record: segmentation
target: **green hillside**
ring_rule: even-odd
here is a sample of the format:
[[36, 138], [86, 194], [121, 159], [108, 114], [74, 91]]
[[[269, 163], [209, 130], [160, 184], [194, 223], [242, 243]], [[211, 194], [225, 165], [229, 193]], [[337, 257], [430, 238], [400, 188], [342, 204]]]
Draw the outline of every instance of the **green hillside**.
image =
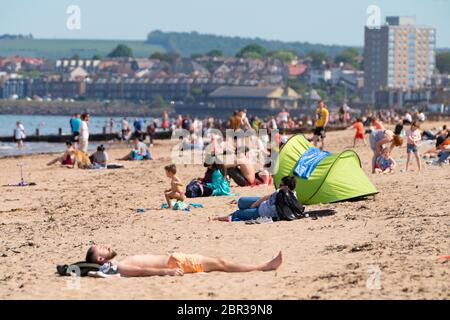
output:
[[[307, 42], [288, 42], [267, 40], [259, 38], [248, 38], [221, 36], [205, 34], [201, 34], [196, 32], [164, 32], [157, 30], [149, 33], [147, 43], [158, 46], [162, 46], [168, 51], [172, 51], [177, 52], [185, 56], [198, 53], [203, 54], [215, 49], [221, 50], [225, 55], [234, 55], [242, 48], [251, 43], [255, 43], [264, 47], [269, 51], [284, 50], [290, 50], [295, 51], [298, 55], [303, 55], [311, 51], [321, 51], [330, 56], [334, 56], [338, 54], [349, 46], [333, 45], [314, 44]], [[361, 52], [363, 47], [357, 49]]]
[[156, 51], [166, 51], [161, 46], [149, 44], [143, 41], [111, 40], [86, 40], [46, 39], [16, 39], [12, 40], [0, 40], [0, 56], [9, 56], [16, 55], [32, 57], [43, 57], [51, 59], [57, 59], [65, 57], [69, 58], [75, 54], [79, 54], [81, 58], [91, 58], [95, 55], [105, 56], [115, 48], [119, 44], [124, 44], [132, 48], [135, 57], [147, 57], [152, 53]]

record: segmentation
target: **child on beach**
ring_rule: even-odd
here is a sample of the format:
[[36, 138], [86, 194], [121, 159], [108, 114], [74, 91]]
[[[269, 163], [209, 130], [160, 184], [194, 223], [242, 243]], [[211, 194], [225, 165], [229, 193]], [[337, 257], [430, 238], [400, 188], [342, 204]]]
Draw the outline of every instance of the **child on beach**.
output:
[[408, 131], [406, 135], [407, 139], [407, 152], [406, 173], [408, 170], [409, 164], [411, 160], [412, 154], [413, 152], [416, 159], [418, 167], [418, 170], [421, 171], [421, 162], [419, 153], [418, 148], [418, 144], [421, 139], [420, 125], [418, 121], [414, 121], [411, 125], [411, 127]]
[[394, 173], [395, 168], [396, 164], [395, 160], [391, 157], [389, 148], [384, 148], [381, 155], [377, 157], [375, 168], [375, 173], [377, 174]]
[[366, 143], [364, 137], [365, 132], [364, 125], [362, 121], [362, 119], [358, 118], [351, 128], [353, 128], [356, 130], [353, 144], [353, 148], [355, 148], [357, 139], [359, 139], [363, 141], [364, 145], [366, 145]]
[[63, 155], [54, 159], [48, 163], [47, 162], [47, 166], [50, 166], [58, 162], [62, 165], [67, 167], [69, 168], [73, 168], [75, 164], [75, 147], [74, 149], [73, 144], [71, 141], [67, 141], [66, 144], [66, 150]]
[[172, 201], [170, 200], [174, 199], [178, 201], [184, 201], [186, 197], [183, 191], [184, 190], [184, 186], [180, 179], [176, 176], [177, 170], [175, 164], [172, 164], [165, 167], [166, 176], [171, 179], [171, 186], [169, 189], [165, 190], [165, 198], [167, 202], [169, 210], [170, 209], [174, 206], [172, 206]]

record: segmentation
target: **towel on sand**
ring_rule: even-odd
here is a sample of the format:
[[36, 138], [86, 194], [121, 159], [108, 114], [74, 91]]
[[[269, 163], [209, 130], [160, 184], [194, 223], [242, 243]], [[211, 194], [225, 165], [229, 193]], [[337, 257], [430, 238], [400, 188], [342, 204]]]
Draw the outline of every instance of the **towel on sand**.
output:
[[[173, 210], [179, 210], [186, 211], [190, 211], [190, 208], [203, 208], [203, 205], [201, 204], [191, 204], [181, 201], [177, 201], [173, 206]], [[162, 210], [163, 209], [167, 209], [168, 207], [169, 206], [165, 203], [161, 205]]]
[[295, 175], [304, 179], [308, 179], [318, 164], [325, 158], [332, 154], [328, 152], [323, 151], [318, 148], [313, 147], [309, 149], [300, 157], [294, 170], [294, 175]]

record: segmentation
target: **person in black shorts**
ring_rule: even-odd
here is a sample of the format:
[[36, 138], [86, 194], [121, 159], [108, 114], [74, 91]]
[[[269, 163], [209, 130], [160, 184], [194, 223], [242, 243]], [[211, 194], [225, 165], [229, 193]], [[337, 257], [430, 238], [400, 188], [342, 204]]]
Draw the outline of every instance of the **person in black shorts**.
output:
[[76, 114], [75, 116], [70, 119], [70, 124], [72, 132], [72, 142], [77, 143], [78, 143], [79, 139], [79, 135], [81, 123], [81, 118], [80, 120], [81, 115], [80, 114]]
[[324, 147], [324, 141], [326, 136], [325, 129], [329, 121], [329, 112], [327, 109], [323, 100], [320, 100], [319, 103], [318, 107], [316, 110], [316, 119], [315, 128], [313, 134], [313, 143], [316, 147], [319, 139], [321, 142], [321, 147], [319, 148], [323, 149]]

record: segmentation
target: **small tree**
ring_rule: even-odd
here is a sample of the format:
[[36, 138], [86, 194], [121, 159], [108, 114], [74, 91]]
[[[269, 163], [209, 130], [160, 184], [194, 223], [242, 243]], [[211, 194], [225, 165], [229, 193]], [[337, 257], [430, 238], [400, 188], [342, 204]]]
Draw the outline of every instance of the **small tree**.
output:
[[179, 60], [180, 55], [178, 53], [174, 52], [168, 52], [163, 55], [162, 61], [165, 61], [171, 64], [173, 64], [178, 58]]
[[152, 59], [158, 60], [162, 60], [163, 54], [163, 53], [159, 51], [155, 51], [157, 52], [152, 53], [149, 58]]
[[328, 57], [325, 52], [319, 51], [313, 51], [315, 50], [311, 51], [306, 55], [309, 56], [312, 60], [312, 65], [317, 68], [322, 66], [322, 62], [324, 61], [328, 61], [329, 58]]
[[185, 98], [184, 102], [187, 104], [191, 104], [195, 103], [195, 98], [191, 95], [189, 95]]
[[442, 52], [437, 54], [436, 55], [436, 68], [440, 71], [438, 72], [443, 73], [447, 74], [450, 73], [450, 52]]
[[166, 107], [167, 105], [166, 101], [164, 99], [161, 95], [154, 95], [152, 99], [151, 106], [152, 108], [156, 108], [157, 109]]
[[269, 57], [270, 56], [275, 59], [281, 60], [281, 61], [289, 63], [296, 59], [296, 53], [292, 51], [284, 50], [279, 50], [269, 53]]
[[132, 49], [125, 45], [121, 44], [119, 44], [115, 49], [108, 54], [108, 57], [112, 58], [123, 57], [133, 57], [133, 54]]
[[202, 57], [203, 55], [199, 53], [194, 53], [190, 55], [190, 58], [193, 59], [197, 59]]
[[196, 102], [199, 102], [201, 99], [203, 95], [203, 90], [200, 88], [193, 88], [191, 91], [191, 93]]
[[168, 64], [173, 64], [180, 56], [178, 53], [174, 52], [172, 52], [162, 53], [158, 51], [150, 55], [150, 59], [156, 59], [162, 61], [170, 63]]
[[210, 57], [220, 57], [224, 56], [224, 55], [222, 51], [217, 49], [214, 49], [205, 54]]
[[348, 48], [344, 50], [341, 53], [335, 57], [335, 63], [339, 64], [341, 62], [350, 64], [359, 69], [361, 66], [357, 59], [359, 55], [359, 53], [357, 49], [353, 48]]
[[236, 57], [241, 58], [249, 58], [260, 59], [264, 58], [267, 52], [265, 48], [260, 45], [256, 44], [249, 44], [240, 50], [236, 55]]

